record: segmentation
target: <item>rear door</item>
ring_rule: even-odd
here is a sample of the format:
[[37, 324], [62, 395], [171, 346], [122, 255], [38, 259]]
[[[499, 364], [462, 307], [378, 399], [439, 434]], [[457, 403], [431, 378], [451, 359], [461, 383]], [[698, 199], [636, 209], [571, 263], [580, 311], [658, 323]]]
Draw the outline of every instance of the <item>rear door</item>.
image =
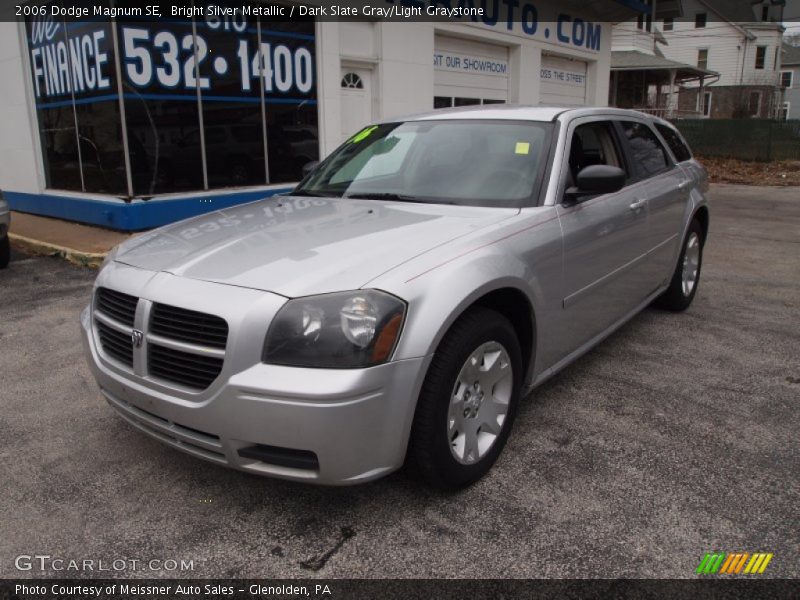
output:
[[561, 166], [562, 180], [559, 189], [560, 203], [557, 208], [562, 230], [564, 249], [564, 262], [562, 330], [558, 340], [560, 357], [566, 356], [617, 321], [641, 303], [649, 291], [644, 265], [647, 252], [647, 218], [646, 203], [639, 200], [636, 191], [627, 187], [616, 193], [589, 197], [576, 204], [570, 204], [563, 193], [574, 183], [575, 176], [581, 169], [594, 164], [604, 164], [628, 169], [620, 140], [612, 121], [605, 117], [588, 117], [573, 121], [569, 126], [565, 151], [565, 164]]
[[676, 162], [650, 124], [645, 120], [618, 120], [619, 126], [634, 174], [634, 184], [630, 187], [636, 197], [647, 201], [648, 229], [646, 239], [647, 255], [647, 282], [651, 292], [668, 281], [674, 271], [677, 254], [682, 238], [684, 221], [692, 185], [692, 178]]

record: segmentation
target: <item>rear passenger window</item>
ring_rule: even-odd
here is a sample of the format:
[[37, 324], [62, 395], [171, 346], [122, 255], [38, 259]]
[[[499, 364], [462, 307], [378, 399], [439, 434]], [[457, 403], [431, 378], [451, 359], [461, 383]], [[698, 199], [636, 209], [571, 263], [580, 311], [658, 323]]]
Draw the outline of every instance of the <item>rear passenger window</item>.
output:
[[623, 121], [621, 125], [631, 151], [634, 165], [639, 171], [640, 176], [648, 177], [664, 171], [671, 165], [666, 150], [651, 129], [643, 123]]
[[666, 142], [678, 162], [682, 162], [690, 160], [692, 157], [691, 151], [682, 139], [676, 130], [668, 126], [660, 124], [656, 124], [656, 128]]

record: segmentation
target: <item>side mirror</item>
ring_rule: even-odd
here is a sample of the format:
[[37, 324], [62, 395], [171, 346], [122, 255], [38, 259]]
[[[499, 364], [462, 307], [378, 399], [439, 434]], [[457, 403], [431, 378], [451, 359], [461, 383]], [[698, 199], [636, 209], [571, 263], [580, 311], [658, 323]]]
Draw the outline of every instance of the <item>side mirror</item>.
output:
[[310, 161], [303, 166], [301, 171], [303, 179], [308, 175], [319, 165], [319, 161]]
[[625, 186], [626, 174], [621, 168], [607, 165], [590, 165], [581, 170], [577, 175], [576, 180], [576, 186], [569, 188], [566, 192], [567, 199], [572, 203], [579, 202], [582, 196], [599, 195], [611, 193], [621, 190]]

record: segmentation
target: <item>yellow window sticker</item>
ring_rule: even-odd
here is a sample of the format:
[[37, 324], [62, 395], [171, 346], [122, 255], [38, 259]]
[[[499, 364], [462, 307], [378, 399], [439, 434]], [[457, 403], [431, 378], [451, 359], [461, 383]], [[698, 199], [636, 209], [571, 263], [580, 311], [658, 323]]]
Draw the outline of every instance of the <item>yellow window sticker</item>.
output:
[[516, 142], [515, 152], [516, 154], [527, 155], [530, 151], [530, 143], [526, 142]]
[[364, 129], [358, 133], [351, 139], [351, 143], [357, 143], [363, 140], [369, 136], [374, 130], [378, 128], [377, 126], [372, 126]]

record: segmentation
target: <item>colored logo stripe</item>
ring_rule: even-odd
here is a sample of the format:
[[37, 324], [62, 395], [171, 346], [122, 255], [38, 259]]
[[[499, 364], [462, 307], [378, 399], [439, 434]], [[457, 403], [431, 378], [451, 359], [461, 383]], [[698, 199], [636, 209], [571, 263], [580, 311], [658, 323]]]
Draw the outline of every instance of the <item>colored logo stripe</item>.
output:
[[760, 554], [754, 554], [744, 571], [745, 574], [760, 574], [764, 572], [773, 555], [772, 553], [766, 554], [762, 553]]
[[762, 574], [773, 557], [773, 553], [756, 553], [752, 554], [746, 553], [721, 553], [706, 553], [696, 570], [696, 574]]

